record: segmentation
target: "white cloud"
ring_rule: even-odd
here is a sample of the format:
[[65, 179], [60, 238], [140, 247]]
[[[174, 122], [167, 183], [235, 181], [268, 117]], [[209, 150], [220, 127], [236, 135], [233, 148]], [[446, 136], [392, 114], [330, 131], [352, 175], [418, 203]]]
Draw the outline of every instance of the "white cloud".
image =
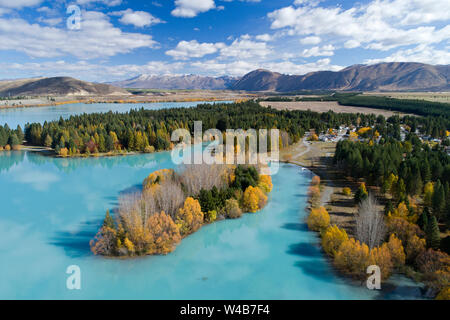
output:
[[122, 2], [122, 0], [77, 0], [76, 3], [82, 5], [84, 5], [99, 2], [104, 4], [108, 6], [117, 6], [121, 4]]
[[90, 63], [85, 61], [81, 61], [73, 63], [67, 62], [63, 60], [55, 61], [35, 63], [0, 63], [0, 77], [17, 78], [22, 77], [25, 73], [27, 77], [44, 76], [69, 76], [88, 81], [97, 81], [101, 82], [127, 79], [140, 74], [173, 74], [185, 67], [183, 63], [169, 63], [161, 61], [153, 61], [143, 65], [138, 65], [128, 64], [111, 66], [98, 63]]
[[262, 35], [258, 35], [254, 38], [257, 40], [265, 42], [268, 42], [273, 40], [273, 36], [272, 36], [268, 34], [260, 34]]
[[327, 45], [320, 47], [316, 46], [309, 49], [304, 49], [301, 55], [300, 56], [305, 58], [319, 56], [333, 56], [334, 54], [335, 47], [332, 45]]
[[191, 18], [196, 16], [201, 13], [208, 11], [215, 8], [215, 4], [214, 0], [175, 0], [175, 4], [176, 8], [172, 11], [172, 15], [178, 17], [182, 17]]
[[200, 43], [195, 40], [190, 41], [183, 41], [179, 42], [176, 48], [172, 50], [167, 51], [166, 54], [176, 59], [181, 60], [185, 60], [191, 58], [200, 58], [206, 55], [215, 53], [221, 48], [225, 47], [225, 44], [221, 43]]
[[244, 35], [239, 39], [234, 40], [231, 45], [222, 48], [220, 53], [222, 58], [238, 58], [242, 59], [255, 58], [263, 58], [269, 55], [272, 51], [270, 47], [264, 42], [260, 42], [252, 41], [248, 35]]
[[315, 45], [320, 43], [321, 42], [321, 38], [316, 36], [309, 36], [311, 37], [307, 37], [300, 39], [300, 41], [301, 43], [307, 45]]
[[343, 66], [332, 65], [330, 64], [331, 60], [327, 58], [325, 59], [321, 59], [314, 62], [303, 64], [296, 64], [290, 61], [274, 62], [266, 62], [256, 63], [240, 60], [229, 62], [223, 62], [216, 60], [201, 61], [193, 63], [192, 66], [199, 69], [199, 70], [211, 72], [217, 75], [223, 75], [242, 76], [256, 69], [265, 69], [286, 74], [295, 74], [299, 75], [311, 72], [323, 70], [337, 71], [343, 69]]
[[364, 62], [370, 64], [374, 64], [382, 62], [419, 62], [431, 64], [443, 64], [445, 65], [450, 64], [450, 52], [447, 47], [447, 50], [440, 50], [433, 47], [429, 47], [422, 45], [410, 49], [400, 50], [387, 57], [378, 59], [369, 59]]
[[288, 6], [272, 12], [268, 15], [272, 22], [271, 29], [287, 29], [290, 35], [302, 35], [325, 36], [346, 44], [347, 48], [356, 47], [359, 43], [367, 48], [379, 50], [387, 50], [401, 46], [438, 43], [450, 38], [450, 34], [447, 26], [440, 29], [425, 24], [437, 21], [448, 21], [450, 17], [450, 2], [437, 0], [374, 0], [367, 4], [354, 7], [346, 10], [339, 7], [322, 7], [307, 5], [302, 1], [296, 1], [297, 6]]
[[120, 53], [127, 53], [137, 48], [150, 47], [155, 47], [157, 43], [148, 35], [137, 33], [126, 33], [113, 26], [106, 15], [100, 12], [90, 11], [86, 11], [82, 13], [81, 30], [69, 30], [65, 28], [45, 27], [38, 24], [31, 24], [22, 19], [6, 19], [0, 18], [0, 50], [11, 50], [22, 51], [32, 57], [53, 57], [69, 55], [84, 59], [88, 59], [113, 56]]
[[149, 13], [144, 11], [134, 11], [131, 9], [121, 11], [115, 12], [112, 14], [115, 15], [121, 16], [121, 17], [119, 21], [124, 24], [130, 25], [134, 25], [136, 27], [143, 27], [150, 26], [155, 24], [162, 23], [162, 21]]
[[0, 0], [0, 7], [10, 8], [19, 9], [25, 7], [30, 7], [35, 6], [40, 4], [43, 0]]

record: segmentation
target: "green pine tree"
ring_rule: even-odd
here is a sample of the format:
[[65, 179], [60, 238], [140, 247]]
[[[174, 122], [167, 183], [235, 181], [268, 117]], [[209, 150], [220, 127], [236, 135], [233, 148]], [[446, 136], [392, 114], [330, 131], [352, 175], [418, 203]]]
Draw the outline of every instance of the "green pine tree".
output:
[[428, 217], [430, 216], [429, 211], [429, 210], [426, 206], [423, 212], [420, 216], [418, 222], [419, 227], [423, 230], [426, 230], [428, 225]]
[[435, 216], [440, 220], [444, 219], [445, 199], [445, 193], [444, 188], [440, 181], [441, 180], [438, 180], [435, 185], [435, 187], [432, 199], [432, 207], [434, 216]]
[[428, 223], [426, 231], [426, 238], [427, 246], [436, 250], [439, 248], [440, 244], [440, 233], [437, 220], [435, 216], [432, 216]]

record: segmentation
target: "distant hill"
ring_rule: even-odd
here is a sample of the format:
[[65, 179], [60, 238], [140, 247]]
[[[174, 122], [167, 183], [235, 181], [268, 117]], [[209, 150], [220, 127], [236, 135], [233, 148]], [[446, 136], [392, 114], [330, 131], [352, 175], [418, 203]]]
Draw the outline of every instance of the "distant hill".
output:
[[0, 81], [0, 96], [6, 97], [11, 96], [96, 96], [119, 95], [130, 95], [130, 93], [123, 89], [106, 84], [92, 83], [83, 81], [68, 77], [53, 77], [51, 78], [38, 78], [30, 79], [10, 80]]
[[230, 88], [234, 90], [290, 92], [304, 90], [325, 90], [382, 91], [446, 91], [450, 90], [450, 65], [439, 65], [435, 66], [418, 63], [382, 63], [373, 65], [354, 65], [337, 72], [325, 71], [314, 72], [303, 75], [285, 75], [261, 69], [251, 72], [243, 77]]
[[228, 89], [239, 79], [225, 76], [223, 77], [211, 77], [195, 75], [183, 75], [179, 76], [163, 75], [165, 76], [149, 75], [144, 74], [128, 80], [120, 81], [110, 83], [113, 85], [124, 88], [152, 89], [175, 90], [221, 90]]

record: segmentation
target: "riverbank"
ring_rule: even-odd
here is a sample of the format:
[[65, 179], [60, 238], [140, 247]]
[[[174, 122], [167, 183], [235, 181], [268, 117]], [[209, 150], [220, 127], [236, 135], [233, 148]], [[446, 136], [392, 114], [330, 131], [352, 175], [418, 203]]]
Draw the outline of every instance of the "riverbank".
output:
[[128, 96], [82, 96], [50, 97], [38, 97], [27, 99], [0, 100], [0, 109], [28, 108], [33, 107], [47, 107], [62, 106], [70, 104], [105, 104], [109, 103], [116, 104], [140, 104], [163, 103], [190, 102], [207, 102], [230, 101], [243, 101], [256, 98], [256, 95], [243, 92], [227, 91], [200, 91], [149, 91], [143, 94]]

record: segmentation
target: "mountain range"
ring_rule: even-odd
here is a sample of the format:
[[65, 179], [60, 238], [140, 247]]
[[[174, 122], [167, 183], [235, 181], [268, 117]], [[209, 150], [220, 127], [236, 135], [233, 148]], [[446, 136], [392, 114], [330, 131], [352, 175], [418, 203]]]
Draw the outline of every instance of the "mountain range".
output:
[[312, 72], [304, 75], [288, 75], [261, 69], [250, 72], [241, 78], [225, 77], [216, 78], [196, 75], [170, 76], [162, 76], [142, 75], [128, 80], [110, 83], [113, 85], [125, 88], [156, 89], [188, 89], [221, 90], [228, 89], [232, 90], [253, 91], [288, 92], [304, 90], [331, 90], [354, 91], [441, 91], [450, 90], [450, 65], [431, 65], [407, 62], [409, 63], [383, 63], [371, 65], [353, 65], [337, 72], [329, 71]]
[[49, 78], [38, 78], [0, 81], [0, 96], [6, 97], [11, 96], [85, 96], [115, 96], [130, 95], [130, 93], [124, 89], [105, 84], [87, 82], [68, 77], [53, 77]]
[[176, 76], [164, 75], [160, 76], [156, 75], [149, 75], [143, 74], [127, 80], [109, 83], [113, 85], [124, 88], [151, 89], [174, 90], [219, 90], [228, 89], [240, 78], [235, 78], [226, 76], [220, 77], [213, 77], [194, 75], [186, 75]]
[[87, 82], [68, 77], [38, 78], [0, 81], [0, 97], [17, 96], [122, 96], [131, 94], [123, 88], [172, 90], [178, 89], [193, 90], [231, 90], [255, 92], [292, 92], [306, 90], [370, 91], [450, 91], [450, 65], [432, 65], [417, 63], [382, 63], [373, 65], [353, 65], [337, 72], [327, 71], [312, 72], [304, 75], [288, 75], [261, 69], [253, 71], [240, 78], [226, 76], [214, 77], [195, 75], [169, 76], [141, 75], [128, 80], [102, 84]]

